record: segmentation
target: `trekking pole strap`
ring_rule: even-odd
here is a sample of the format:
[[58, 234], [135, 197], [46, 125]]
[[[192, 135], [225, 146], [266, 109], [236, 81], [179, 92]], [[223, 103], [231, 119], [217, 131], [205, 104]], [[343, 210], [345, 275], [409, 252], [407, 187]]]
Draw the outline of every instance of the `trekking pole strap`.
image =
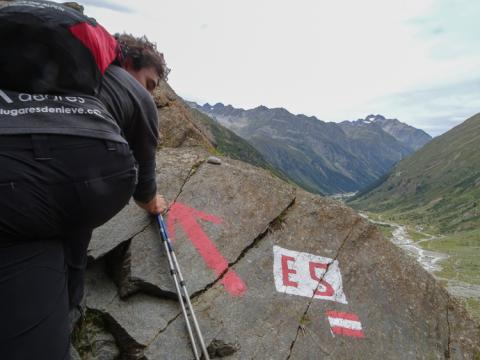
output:
[[169, 238], [168, 234], [163, 218], [161, 214], [160, 213], [157, 217], [157, 219], [161, 233], [162, 237], [166, 243], [168, 247], [168, 250], [171, 254], [173, 252], [173, 248], [171, 244], [170, 238]]

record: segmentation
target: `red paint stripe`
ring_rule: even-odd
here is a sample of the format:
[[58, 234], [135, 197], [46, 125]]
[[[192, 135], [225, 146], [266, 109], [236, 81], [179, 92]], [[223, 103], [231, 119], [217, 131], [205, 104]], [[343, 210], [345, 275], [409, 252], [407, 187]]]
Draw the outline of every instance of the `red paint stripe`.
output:
[[[217, 276], [221, 275], [224, 271], [228, 269], [228, 263], [205, 232], [197, 221], [197, 217], [217, 224], [222, 222], [222, 219], [209, 214], [204, 213], [180, 203], [175, 203], [171, 208], [167, 223], [168, 230], [172, 239], [175, 235], [174, 230], [174, 224], [176, 220], [181, 224], [187, 236], [204, 260], [207, 266], [213, 270]], [[246, 291], [247, 287], [243, 281], [231, 268], [222, 279], [221, 283], [229, 293], [235, 296], [242, 296]]]
[[335, 326], [331, 328], [331, 329], [334, 334], [339, 335], [352, 337], [361, 338], [365, 338], [365, 335], [363, 331], [361, 330], [355, 330], [337, 326]]
[[349, 313], [332, 311], [327, 311], [326, 314], [328, 317], [346, 319], [344, 320], [360, 321], [359, 317], [357, 315]]
[[228, 263], [225, 259], [219, 252], [215, 246], [206, 235], [193, 218], [186, 217], [180, 220], [182, 224], [183, 222], [185, 232], [197, 250], [204, 259], [208, 267], [212, 268], [215, 272], [216, 275], [221, 275], [228, 267]]
[[246, 293], [247, 288], [245, 284], [241, 278], [232, 270], [229, 270], [225, 275], [221, 281], [222, 284], [226, 289], [229, 293], [235, 296], [242, 296]]

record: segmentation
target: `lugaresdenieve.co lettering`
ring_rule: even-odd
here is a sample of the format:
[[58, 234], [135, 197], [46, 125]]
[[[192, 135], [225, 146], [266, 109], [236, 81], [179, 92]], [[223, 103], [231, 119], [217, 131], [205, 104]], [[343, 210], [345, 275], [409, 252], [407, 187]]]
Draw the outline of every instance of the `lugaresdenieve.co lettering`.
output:
[[103, 118], [102, 111], [95, 109], [82, 108], [66, 107], [63, 106], [59, 107], [54, 107], [44, 106], [42, 107], [28, 107], [16, 109], [4, 109], [0, 108], [0, 115], [12, 116], [14, 117], [24, 115], [39, 113], [64, 114], [95, 115]]

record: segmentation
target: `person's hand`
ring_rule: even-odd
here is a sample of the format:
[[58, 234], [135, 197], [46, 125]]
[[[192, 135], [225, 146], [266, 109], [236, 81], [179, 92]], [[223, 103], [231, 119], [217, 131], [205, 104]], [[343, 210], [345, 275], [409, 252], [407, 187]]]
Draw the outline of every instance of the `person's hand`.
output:
[[145, 210], [154, 215], [156, 215], [160, 214], [167, 209], [167, 204], [163, 196], [159, 194], [156, 194], [156, 195], [153, 199], [146, 203], [138, 201], [135, 200], [138, 206]]

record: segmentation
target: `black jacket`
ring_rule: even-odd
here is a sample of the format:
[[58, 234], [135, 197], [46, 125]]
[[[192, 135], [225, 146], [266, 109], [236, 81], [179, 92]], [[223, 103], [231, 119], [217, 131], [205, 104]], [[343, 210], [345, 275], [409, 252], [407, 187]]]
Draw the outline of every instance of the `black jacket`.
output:
[[156, 193], [155, 170], [155, 156], [158, 140], [158, 117], [156, 107], [152, 97], [137, 80], [121, 67], [115, 65], [111, 65], [106, 71], [97, 97], [82, 94], [76, 95], [29, 94], [0, 89], [0, 135], [39, 134], [57, 134], [90, 137], [120, 142], [128, 142], [139, 167], [139, 181], [133, 197], [137, 200], [144, 202], [151, 200]]
[[133, 197], [137, 200], [145, 202], [152, 199], [156, 193], [155, 170], [155, 155], [158, 142], [158, 116], [156, 107], [152, 97], [140, 83], [124, 69], [112, 64], [106, 71], [98, 97], [99, 97], [118, 124], [124, 137], [128, 142], [139, 165], [139, 182]]

